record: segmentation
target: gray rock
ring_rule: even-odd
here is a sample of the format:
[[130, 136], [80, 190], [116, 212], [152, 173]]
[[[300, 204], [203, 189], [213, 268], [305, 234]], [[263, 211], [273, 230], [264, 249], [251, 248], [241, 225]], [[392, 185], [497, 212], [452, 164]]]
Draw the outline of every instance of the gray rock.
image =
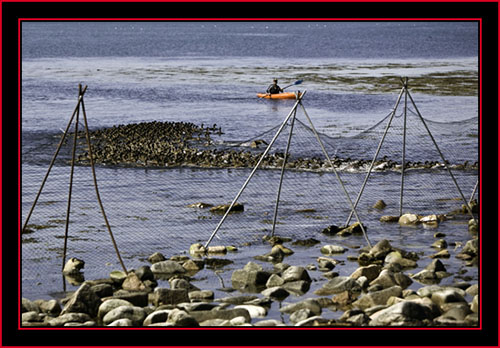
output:
[[432, 301], [440, 306], [442, 306], [447, 303], [456, 302], [466, 302], [461, 292], [457, 289], [451, 288], [447, 288], [449, 289], [444, 289], [439, 291], [433, 292], [431, 297]]
[[165, 310], [158, 310], [151, 313], [146, 317], [143, 323], [143, 326], [147, 326], [158, 323], [166, 323], [167, 320], [170, 312], [171, 312], [171, 310], [167, 310], [163, 309]]
[[314, 316], [314, 315], [310, 309], [306, 308], [302, 308], [294, 312], [290, 315], [290, 322], [294, 324], [305, 320], [309, 318]]
[[392, 247], [389, 242], [385, 239], [384, 239], [380, 241], [370, 249], [369, 254], [373, 256], [373, 258], [378, 259], [383, 259], [391, 250], [392, 252]]
[[264, 319], [266, 320], [261, 320], [254, 323], [254, 326], [258, 326], [258, 327], [262, 326], [267, 327], [280, 326], [284, 326], [284, 325], [281, 321], [274, 319]]
[[193, 285], [187, 280], [183, 278], [177, 278], [173, 279], [170, 279], [169, 281], [171, 289], [186, 289], [189, 291], [195, 291], [200, 290], [199, 288]]
[[285, 281], [280, 276], [276, 274], [272, 274], [268, 279], [266, 283], [266, 287], [269, 288], [275, 287], [283, 285]]
[[156, 288], [154, 292], [154, 301], [155, 306], [159, 306], [165, 304], [169, 305], [173, 305], [184, 302], [188, 302], [190, 301], [187, 289], [174, 289], [160, 288]]
[[364, 266], [360, 267], [353, 272], [350, 276], [351, 278], [356, 279], [357, 279], [363, 276], [367, 278], [369, 282], [377, 278], [382, 269], [380, 265], [367, 265], [369, 266]]
[[54, 299], [50, 300], [38, 300], [34, 302], [38, 305], [38, 306], [41, 312], [48, 314], [52, 316], [58, 316], [61, 312], [61, 307], [58, 301]]
[[251, 318], [262, 318], [266, 317], [267, 311], [264, 307], [260, 306], [252, 305], [238, 305], [233, 308], [238, 309], [243, 309], [247, 310]]
[[22, 323], [31, 322], [40, 322], [44, 319], [43, 318], [38, 312], [34, 311], [29, 311], [31, 312], [26, 312], [22, 313], [21, 321]]
[[322, 310], [321, 306], [317, 300], [310, 298], [312, 299], [306, 299], [302, 301], [286, 305], [280, 308], [280, 312], [290, 314], [297, 311], [301, 309], [307, 309], [311, 311], [314, 315], [318, 315], [321, 314]]
[[122, 319], [118, 319], [114, 321], [107, 325], [107, 326], [112, 327], [130, 327], [134, 326], [134, 323], [128, 318], [124, 318]]
[[289, 292], [300, 296], [304, 294], [308, 291], [309, 291], [311, 282], [303, 280], [296, 280], [298, 281], [293, 281], [282, 284], [282, 288]]
[[107, 313], [103, 318], [103, 324], [108, 325], [117, 320], [122, 319], [129, 319], [132, 323], [132, 325], [136, 326], [140, 326], [144, 321], [146, 314], [145, 310], [141, 307], [132, 306], [121, 306], [114, 309]]
[[174, 261], [168, 260], [164, 261], [162, 261], [155, 263], [151, 266], [151, 270], [153, 273], [168, 274], [181, 274], [186, 273], [186, 270], [178, 263]]
[[362, 309], [367, 309], [374, 306], [379, 305], [383, 305], [387, 304], [388, 299], [393, 296], [398, 297], [402, 296], [402, 288], [396, 285], [392, 287], [378, 291], [372, 292], [365, 295], [353, 303], [353, 306]]
[[371, 320], [369, 324], [371, 326], [388, 326], [419, 325], [423, 321], [432, 319], [432, 312], [428, 307], [411, 301], [402, 301], [379, 311], [370, 316]]
[[283, 272], [281, 277], [284, 281], [285, 283], [294, 281], [303, 280], [311, 283], [311, 279], [307, 271], [304, 267], [298, 266], [290, 266]]
[[242, 308], [234, 308], [232, 309], [215, 310], [205, 311], [194, 311], [189, 314], [199, 323], [203, 322], [207, 320], [217, 319], [230, 320], [237, 317], [243, 316], [248, 324], [252, 320], [249, 313], [246, 309]]
[[22, 298], [21, 305], [21, 311], [22, 313], [27, 312], [36, 311], [34, 312], [39, 312], [40, 310], [38, 306], [35, 302], [33, 302], [26, 298]]
[[277, 286], [275, 287], [267, 288], [261, 292], [262, 295], [273, 299], [282, 300], [289, 296], [290, 293], [285, 289], [281, 287]]
[[319, 289], [313, 292], [316, 294], [321, 296], [326, 295], [331, 295], [339, 293], [345, 291], [362, 291], [359, 285], [355, 279], [345, 276], [339, 276], [330, 280]]
[[257, 292], [259, 287], [264, 287], [271, 274], [265, 271], [255, 270], [240, 269], [233, 272], [231, 278], [232, 286], [237, 289]]
[[152, 264], [159, 262], [164, 261], [166, 260], [165, 256], [159, 252], [156, 252], [154, 253], [148, 257], [148, 261]]
[[113, 287], [109, 284], [103, 283], [101, 284], [97, 284], [92, 286], [91, 289], [96, 295], [102, 299], [102, 298], [112, 296], [113, 294]]
[[101, 299], [93, 292], [89, 283], [85, 282], [80, 287], [74, 294], [66, 304], [60, 314], [75, 313], [84, 313], [88, 314], [92, 317], [95, 317], [97, 315], [98, 309], [101, 303]]
[[343, 253], [347, 251], [347, 249], [341, 246], [337, 245], [325, 245], [320, 248], [321, 253], [329, 255], [332, 254], [339, 254]]
[[307, 326], [312, 326], [331, 325], [331, 321], [320, 316], [313, 316], [311, 317], [306, 319], [298, 322], [294, 325], [298, 327]]
[[82, 323], [89, 321], [93, 320], [92, 319], [88, 314], [84, 313], [66, 313], [68, 314], [64, 314], [52, 319], [49, 319], [48, 322], [50, 326], [63, 326], [67, 323], [73, 322]]
[[[125, 300], [131, 303], [135, 306], [141, 307], [145, 307], [148, 305], [149, 297], [147, 292], [143, 291], [132, 291], [120, 290], [115, 292], [112, 298]], [[110, 298], [106, 298], [103, 300], [105, 300]]]
[[197, 327], [199, 326], [198, 322], [193, 316], [182, 310], [177, 309], [173, 309], [169, 314], [167, 322], [171, 323], [175, 326], [190, 327]]
[[190, 291], [188, 294], [189, 299], [192, 301], [202, 301], [213, 300], [214, 298], [214, 292], [211, 290], [197, 290], [193, 291]]
[[221, 302], [236, 305], [245, 303], [246, 302], [254, 300], [259, 298], [257, 296], [249, 295], [245, 295], [241, 296], [234, 296], [217, 299], [214, 301]]
[[134, 305], [133, 304], [125, 300], [121, 299], [115, 299], [111, 298], [111, 299], [106, 300], [99, 306], [98, 310], [98, 314], [97, 316], [99, 321], [102, 321], [102, 319], [106, 314], [112, 310], [121, 306], [128, 306], [132, 307]]

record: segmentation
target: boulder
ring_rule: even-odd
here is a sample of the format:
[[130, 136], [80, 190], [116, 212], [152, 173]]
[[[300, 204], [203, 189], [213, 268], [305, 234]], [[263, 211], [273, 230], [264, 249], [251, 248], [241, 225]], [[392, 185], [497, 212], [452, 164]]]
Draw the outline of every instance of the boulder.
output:
[[343, 292], [344, 291], [352, 291], [359, 292], [362, 290], [356, 280], [350, 277], [344, 276], [339, 276], [330, 280], [319, 289], [313, 292], [317, 295], [331, 295]]
[[54, 318], [48, 320], [48, 324], [51, 326], [56, 326], [58, 327], [63, 326], [68, 323], [83, 323], [87, 322], [92, 321], [92, 319], [88, 314], [84, 313], [66, 313]]
[[156, 252], [149, 256], [147, 260], [152, 264], [159, 262], [164, 261], [166, 260], [165, 256], [161, 253], [160, 252]]
[[122, 289], [132, 291], [142, 291], [146, 289], [146, 287], [139, 278], [134, 272], [130, 272], [125, 279], [122, 284]]
[[171, 311], [170, 312], [168, 318], [167, 323], [170, 323], [175, 326], [190, 327], [198, 327], [199, 325], [197, 320], [190, 314], [189, 314], [183, 310], [181, 310], [176, 308]]
[[285, 283], [299, 280], [303, 280], [311, 283], [311, 279], [307, 271], [304, 267], [298, 266], [290, 266], [282, 273], [281, 277]]
[[251, 318], [263, 318], [267, 315], [267, 311], [264, 307], [255, 305], [238, 305], [233, 308], [235, 309], [243, 309], [247, 310]]
[[132, 323], [132, 325], [137, 326], [141, 326], [144, 321], [146, 314], [145, 310], [141, 307], [131, 306], [121, 306], [114, 309], [109, 312], [104, 316], [102, 320], [104, 325], [108, 325], [117, 320], [122, 319], [129, 319]]
[[400, 297], [402, 294], [402, 288], [396, 285], [385, 289], [369, 293], [363, 296], [359, 299], [353, 303], [353, 306], [364, 310], [377, 305], [385, 305], [391, 296]]
[[262, 291], [261, 293], [264, 297], [268, 297], [272, 299], [276, 299], [276, 300], [280, 301], [284, 299], [289, 296], [290, 293], [285, 289], [279, 286], [274, 286], [276, 287], [270, 287]]
[[[222, 204], [224, 205], [219, 205], [212, 207], [211, 207], [209, 211], [216, 214], [225, 214], [229, 209], [231, 205], [229, 204]], [[230, 213], [239, 212], [243, 212], [244, 210], [244, 205], [239, 203], [235, 203], [231, 208]]]
[[282, 306], [279, 310], [281, 311], [279, 312], [290, 314], [295, 312], [301, 309], [308, 309], [312, 314], [317, 315], [321, 314], [322, 310], [320, 303], [315, 299], [309, 298], [311, 299], [306, 299], [302, 301]]
[[156, 274], [156, 273], [165, 274], [181, 274], [186, 273], [186, 270], [177, 262], [169, 260], [165, 260], [167, 261], [163, 261], [155, 263], [151, 266], [151, 271]]
[[408, 213], [401, 215], [398, 221], [400, 225], [414, 225], [418, 223], [420, 219], [419, 215]]
[[371, 326], [403, 326], [410, 325], [408, 326], [421, 325], [424, 320], [432, 320], [432, 312], [428, 307], [411, 301], [402, 301], [379, 311], [370, 316], [371, 320], [369, 324]]
[[[148, 305], [148, 292], [144, 291], [133, 291], [119, 290], [114, 293], [112, 298], [125, 300], [131, 303], [135, 306], [144, 307]], [[104, 298], [107, 299], [109, 298]]]
[[125, 300], [121, 299], [115, 299], [111, 298], [111, 299], [106, 300], [99, 306], [98, 311], [98, 315], [97, 315], [99, 322], [103, 320], [102, 319], [107, 313], [116, 308], [123, 306], [128, 306], [132, 307], [134, 305], [133, 304]]
[[381, 210], [385, 208], [388, 205], [382, 200], [378, 200], [372, 207], [372, 208]]
[[363, 276], [367, 278], [369, 282], [370, 281], [371, 281], [378, 277], [382, 267], [379, 265], [367, 265], [369, 266], [364, 266], [360, 267], [353, 272], [350, 276], [351, 278], [356, 279]]
[[72, 257], [66, 263], [63, 269], [63, 274], [73, 274], [80, 273], [82, 268], [84, 268], [85, 262], [82, 260]]
[[347, 249], [341, 246], [335, 245], [325, 245], [320, 248], [321, 253], [329, 255], [330, 254], [339, 254], [343, 253], [347, 251]]
[[69, 313], [85, 313], [93, 317], [97, 316], [98, 309], [101, 303], [101, 298], [92, 291], [90, 282], [84, 282], [80, 287], [74, 294], [66, 304], [61, 312], [62, 315]]
[[249, 323], [251, 319], [250, 315], [247, 309], [243, 308], [235, 308], [231, 309], [214, 310], [204, 311], [194, 311], [189, 314], [199, 323], [203, 322], [207, 320], [217, 319], [230, 320], [240, 316], [244, 317], [246, 322]]
[[154, 299], [153, 301], [156, 307], [164, 304], [169, 305], [173, 305], [184, 302], [190, 302], [187, 289], [174, 289], [160, 288], [156, 288], [154, 292]]
[[463, 296], [463, 292], [453, 288], [448, 288], [446, 289], [440, 290], [432, 293], [432, 294], [431, 298], [433, 302], [442, 307], [445, 304], [453, 302], [466, 302]]

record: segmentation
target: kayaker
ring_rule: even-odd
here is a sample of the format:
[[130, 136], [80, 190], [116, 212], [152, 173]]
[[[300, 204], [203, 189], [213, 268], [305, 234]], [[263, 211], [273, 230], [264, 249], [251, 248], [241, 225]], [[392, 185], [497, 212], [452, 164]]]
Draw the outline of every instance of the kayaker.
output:
[[278, 94], [284, 91], [280, 88], [277, 83], [278, 83], [278, 81], [277, 79], [273, 79], [273, 84], [269, 85], [269, 86], [266, 92], [269, 94]]

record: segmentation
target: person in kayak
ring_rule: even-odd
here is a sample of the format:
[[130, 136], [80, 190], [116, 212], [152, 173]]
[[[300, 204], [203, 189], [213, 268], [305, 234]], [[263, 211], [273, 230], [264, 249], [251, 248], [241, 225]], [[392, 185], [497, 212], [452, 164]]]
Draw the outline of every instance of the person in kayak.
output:
[[269, 85], [269, 86], [266, 92], [269, 94], [278, 94], [282, 92], [283, 92], [283, 88], [282, 90], [277, 83], [278, 83], [278, 81], [277, 79], [273, 79], [273, 84]]

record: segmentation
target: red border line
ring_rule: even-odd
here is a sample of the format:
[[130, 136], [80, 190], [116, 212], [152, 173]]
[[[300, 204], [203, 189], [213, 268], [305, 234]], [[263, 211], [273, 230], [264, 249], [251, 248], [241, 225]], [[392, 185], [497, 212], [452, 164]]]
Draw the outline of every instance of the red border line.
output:
[[[118, 18], [18, 18], [18, 144], [18, 167], [19, 171], [18, 180], [18, 194], [21, 198], [21, 79], [21, 33], [21, 22], [26, 21], [124, 21], [130, 22], [137, 21], [205, 21], [209, 22], [220, 21], [273, 21], [273, 18], [126, 18], [122, 19]], [[399, 21], [413, 21], [417, 22], [426, 21], [479, 21], [479, 53], [478, 58], [479, 80], [478, 91], [479, 123], [479, 164], [482, 160], [481, 134], [482, 128], [482, 18], [278, 18], [277, 21]], [[259, 330], [355, 330], [432, 330], [482, 330], [482, 317], [479, 317], [479, 327], [365, 327], [279, 327], [259, 328]], [[159, 328], [137, 327], [116, 328], [104, 327], [93, 327], [89, 328], [77, 327], [71, 330], [149, 330], [193, 330], [193, 328], [176, 327], [172, 328], [165, 327]], [[480, 256], [479, 269], [479, 290], [480, 294], [479, 313], [482, 313], [482, 238], [479, 239]], [[58, 328], [36, 327], [21, 327], [21, 306], [18, 307], [19, 315], [18, 330], [53, 330]], [[19, 284], [18, 295], [21, 300], [21, 243], [18, 245], [18, 280]], [[200, 327], [195, 330], [242, 330], [249, 331], [246, 327]], [[66, 2], [66, 0], [53, 0], [49, 1], [37, 0], [0, 0], [0, 2]], [[21, 238], [21, 200], [18, 199], [18, 227], [19, 238]], [[180, 0], [180, 2], [234, 2], [230, 0], [211, 1], [207, 0]], [[347, 0], [347, 2], [374, 2], [377, 0]], [[480, 180], [479, 187], [479, 200], [482, 196], [482, 185]], [[454, 1], [450, 0], [445, 0], [442, 2], [469, 2], [469, 0]], [[136, 0], [119, 1], [115, 0], [107, 0], [111, 2], [131, 2]], [[479, 217], [482, 218], [482, 204], [480, 204]], [[480, 224], [479, 236], [482, 237], [482, 224]], [[86, 0], [86, 2], [100, 2], [100, 0]], [[269, 2], [265, 0], [251, 0], [255, 2]], [[350, 348], [360, 348], [366, 346], [350, 346]], [[383, 1], [384, 2], [402, 2], [397, 0]], [[159, 0], [152, 0], [153, 2], [170, 2]], [[482, 172], [480, 164], [479, 169], [479, 178]], [[290, 2], [285, 0], [277, 0], [277, 2]], [[291, 2], [302, 2], [302, 0], [292, 0]], [[320, 0], [319, 2], [333, 2], [326, 0]], [[500, 91], [498, 103], [500, 107]], [[500, 223], [500, 207], [498, 213]], [[499, 2], [493, 0], [484, 2]], [[500, 169], [500, 160], [497, 167]], [[236, 2], [244, 2], [240, 0], [236, 0]], [[0, 95], [0, 107], [2, 100]], [[500, 255], [498, 261], [500, 267]], [[183, 346], [183, 348], [189, 348], [189, 346]], [[434, 0], [423, 0], [430, 2]], [[500, 187], [498, 193], [500, 198]], [[500, 125], [498, 130], [500, 135]], [[0, 325], [2, 319], [0, 315]], [[500, 149], [500, 142], [498, 148]]]

